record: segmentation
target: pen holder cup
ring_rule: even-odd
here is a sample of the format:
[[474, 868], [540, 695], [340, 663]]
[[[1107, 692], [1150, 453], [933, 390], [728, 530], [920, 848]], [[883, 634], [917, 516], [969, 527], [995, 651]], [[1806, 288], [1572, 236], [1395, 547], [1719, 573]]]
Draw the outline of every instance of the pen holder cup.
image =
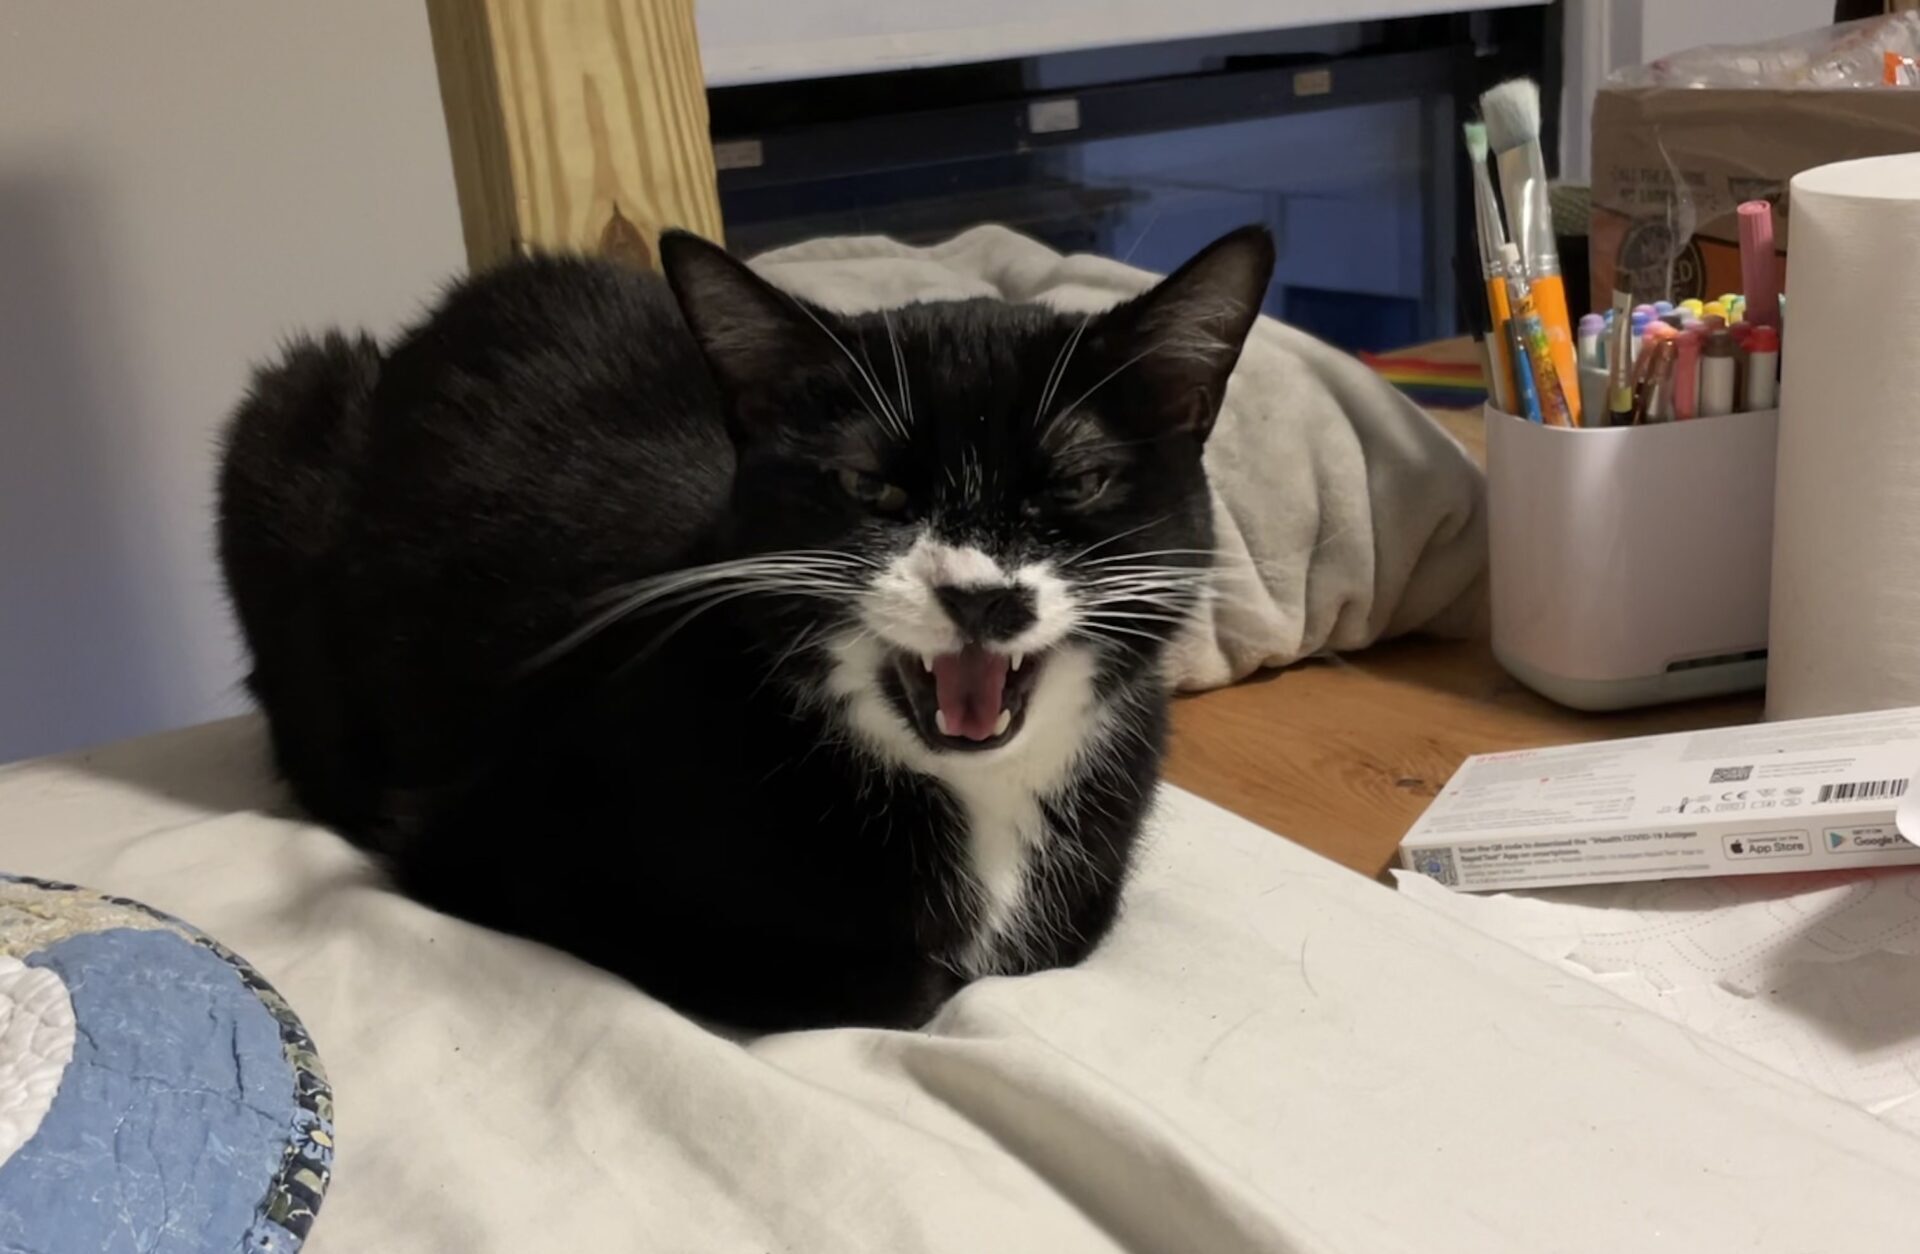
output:
[[1777, 409], [1637, 427], [1574, 429], [1538, 425], [1487, 407], [1492, 649], [1506, 671], [1543, 696], [1579, 710], [1613, 710], [1757, 689], [1765, 684]]

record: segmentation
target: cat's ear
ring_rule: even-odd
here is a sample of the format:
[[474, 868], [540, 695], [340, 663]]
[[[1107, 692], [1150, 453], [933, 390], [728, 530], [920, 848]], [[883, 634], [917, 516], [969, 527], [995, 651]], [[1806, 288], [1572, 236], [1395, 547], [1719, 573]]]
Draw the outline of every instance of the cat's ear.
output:
[[686, 231], [663, 232], [659, 252], [662, 269], [687, 323], [729, 401], [744, 420], [752, 422], [764, 407], [778, 408], [779, 392], [800, 372], [831, 358], [834, 348], [824, 324], [832, 316], [810, 311], [719, 247]]
[[1185, 431], [1204, 442], [1213, 427], [1232, 370], [1263, 304], [1276, 257], [1271, 234], [1262, 226], [1248, 226], [1220, 238], [1150, 290], [1105, 316], [1105, 341], [1115, 369], [1123, 365], [1133, 403], [1127, 406], [1158, 432]]

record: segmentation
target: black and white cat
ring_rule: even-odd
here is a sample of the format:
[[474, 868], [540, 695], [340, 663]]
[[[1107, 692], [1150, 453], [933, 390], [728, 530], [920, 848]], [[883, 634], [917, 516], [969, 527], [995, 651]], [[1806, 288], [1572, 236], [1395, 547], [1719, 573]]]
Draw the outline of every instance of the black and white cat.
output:
[[543, 258], [506, 265], [465, 282], [389, 352], [340, 334], [297, 344], [258, 378], [230, 427], [220, 482], [220, 553], [281, 770], [308, 811], [382, 857], [405, 890], [435, 907], [567, 949], [690, 1011], [751, 1028], [921, 1022], [966, 979], [1076, 963], [1109, 929], [1156, 780], [1167, 718], [1162, 653], [1204, 596], [1213, 535], [1201, 449], [1271, 276], [1271, 239], [1249, 228], [1226, 236], [1140, 298], [1093, 317], [982, 299], [839, 317], [783, 294], [717, 248], [682, 233], [662, 239], [662, 278], [581, 259]]

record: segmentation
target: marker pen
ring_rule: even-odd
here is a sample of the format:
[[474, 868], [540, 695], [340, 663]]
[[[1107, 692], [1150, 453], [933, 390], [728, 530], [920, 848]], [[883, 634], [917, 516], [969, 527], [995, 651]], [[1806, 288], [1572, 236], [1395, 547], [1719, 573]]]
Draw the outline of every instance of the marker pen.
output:
[[1580, 318], [1577, 328], [1577, 361], [1582, 368], [1599, 368], [1603, 366], [1602, 345], [1606, 319], [1601, 314], [1589, 313]]
[[1634, 399], [1633, 362], [1635, 341], [1634, 320], [1629, 312], [1631, 297], [1627, 291], [1616, 291], [1609, 338], [1606, 418], [1608, 425], [1631, 425]]
[[1732, 334], [1723, 327], [1708, 333], [1700, 360], [1699, 416], [1703, 417], [1718, 416], [1732, 413], [1734, 409], [1736, 384], [1736, 352]]
[[1746, 381], [1747, 409], [1757, 411], [1776, 408], [1778, 403], [1778, 381], [1779, 335], [1773, 327], [1761, 326], [1754, 329], [1749, 342]]
[[1777, 261], [1774, 243], [1774, 222], [1772, 206], [1767, 200], [1752, 200], [1739, 204], [1737, 214], [1744, 295], [1747, 299], [1749, 320], [1760, 326], [1778, 327], [1780, 320], [1778, 297]]
[[1677, 350], [1673, 376], [1673, 391], [1674, 419], [1689, 420], [1697, 416], [1699, 381], [1699, 364], [1704, 336], [1699, 330], [1688, 330], [1676, 339]]
[[1645, 424], [1664, 423], [1672, 420], [1673, 412], [1674, 373], [1678, 350], [1677, 344], [1671, 340], [1662, 340], [1651, 353], [1651, 365], [1643, 392], [1639, 422]]
[[1535, 383], [1533, 366], [1529, 359], [1526, 340], [1518, 324], [1518, 319], [1510, 317], [1506, 324], [1509, 340], [1509, 349], [1513, 362], [1518, 414], [1534, 424], [1543, 424], [1543, 418]]

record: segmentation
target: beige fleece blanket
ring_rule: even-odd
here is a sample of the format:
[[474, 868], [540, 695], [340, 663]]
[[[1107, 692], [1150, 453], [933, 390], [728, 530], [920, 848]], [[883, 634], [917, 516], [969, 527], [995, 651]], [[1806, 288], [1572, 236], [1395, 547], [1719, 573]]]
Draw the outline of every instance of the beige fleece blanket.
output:
[[[1207, 455], [1219, 549], [1214, 598], [1174, 652], [1171, 676], [1180, 688], [1204, 690], [1323, 651], [1346, 651], [1406, 632], [1471, 635], [1485, 627], [1485, 481], [1473, 461], [1441, 427], [1353, 357], [1270, 318], [1258, 322], [1233, 377]], [[829, 237], [766, 253], [754, 265], [773, 282], [828, 308], [850, 313], [922, 300], [994, 297], [1083, 312], [1114, 304], [1150, 286], [1156, 276], [1113, 260], [1089, 255], [1064, 256], [1006, 228], [981, 225], [933, 247], [914, 247], [881, 237]]]

